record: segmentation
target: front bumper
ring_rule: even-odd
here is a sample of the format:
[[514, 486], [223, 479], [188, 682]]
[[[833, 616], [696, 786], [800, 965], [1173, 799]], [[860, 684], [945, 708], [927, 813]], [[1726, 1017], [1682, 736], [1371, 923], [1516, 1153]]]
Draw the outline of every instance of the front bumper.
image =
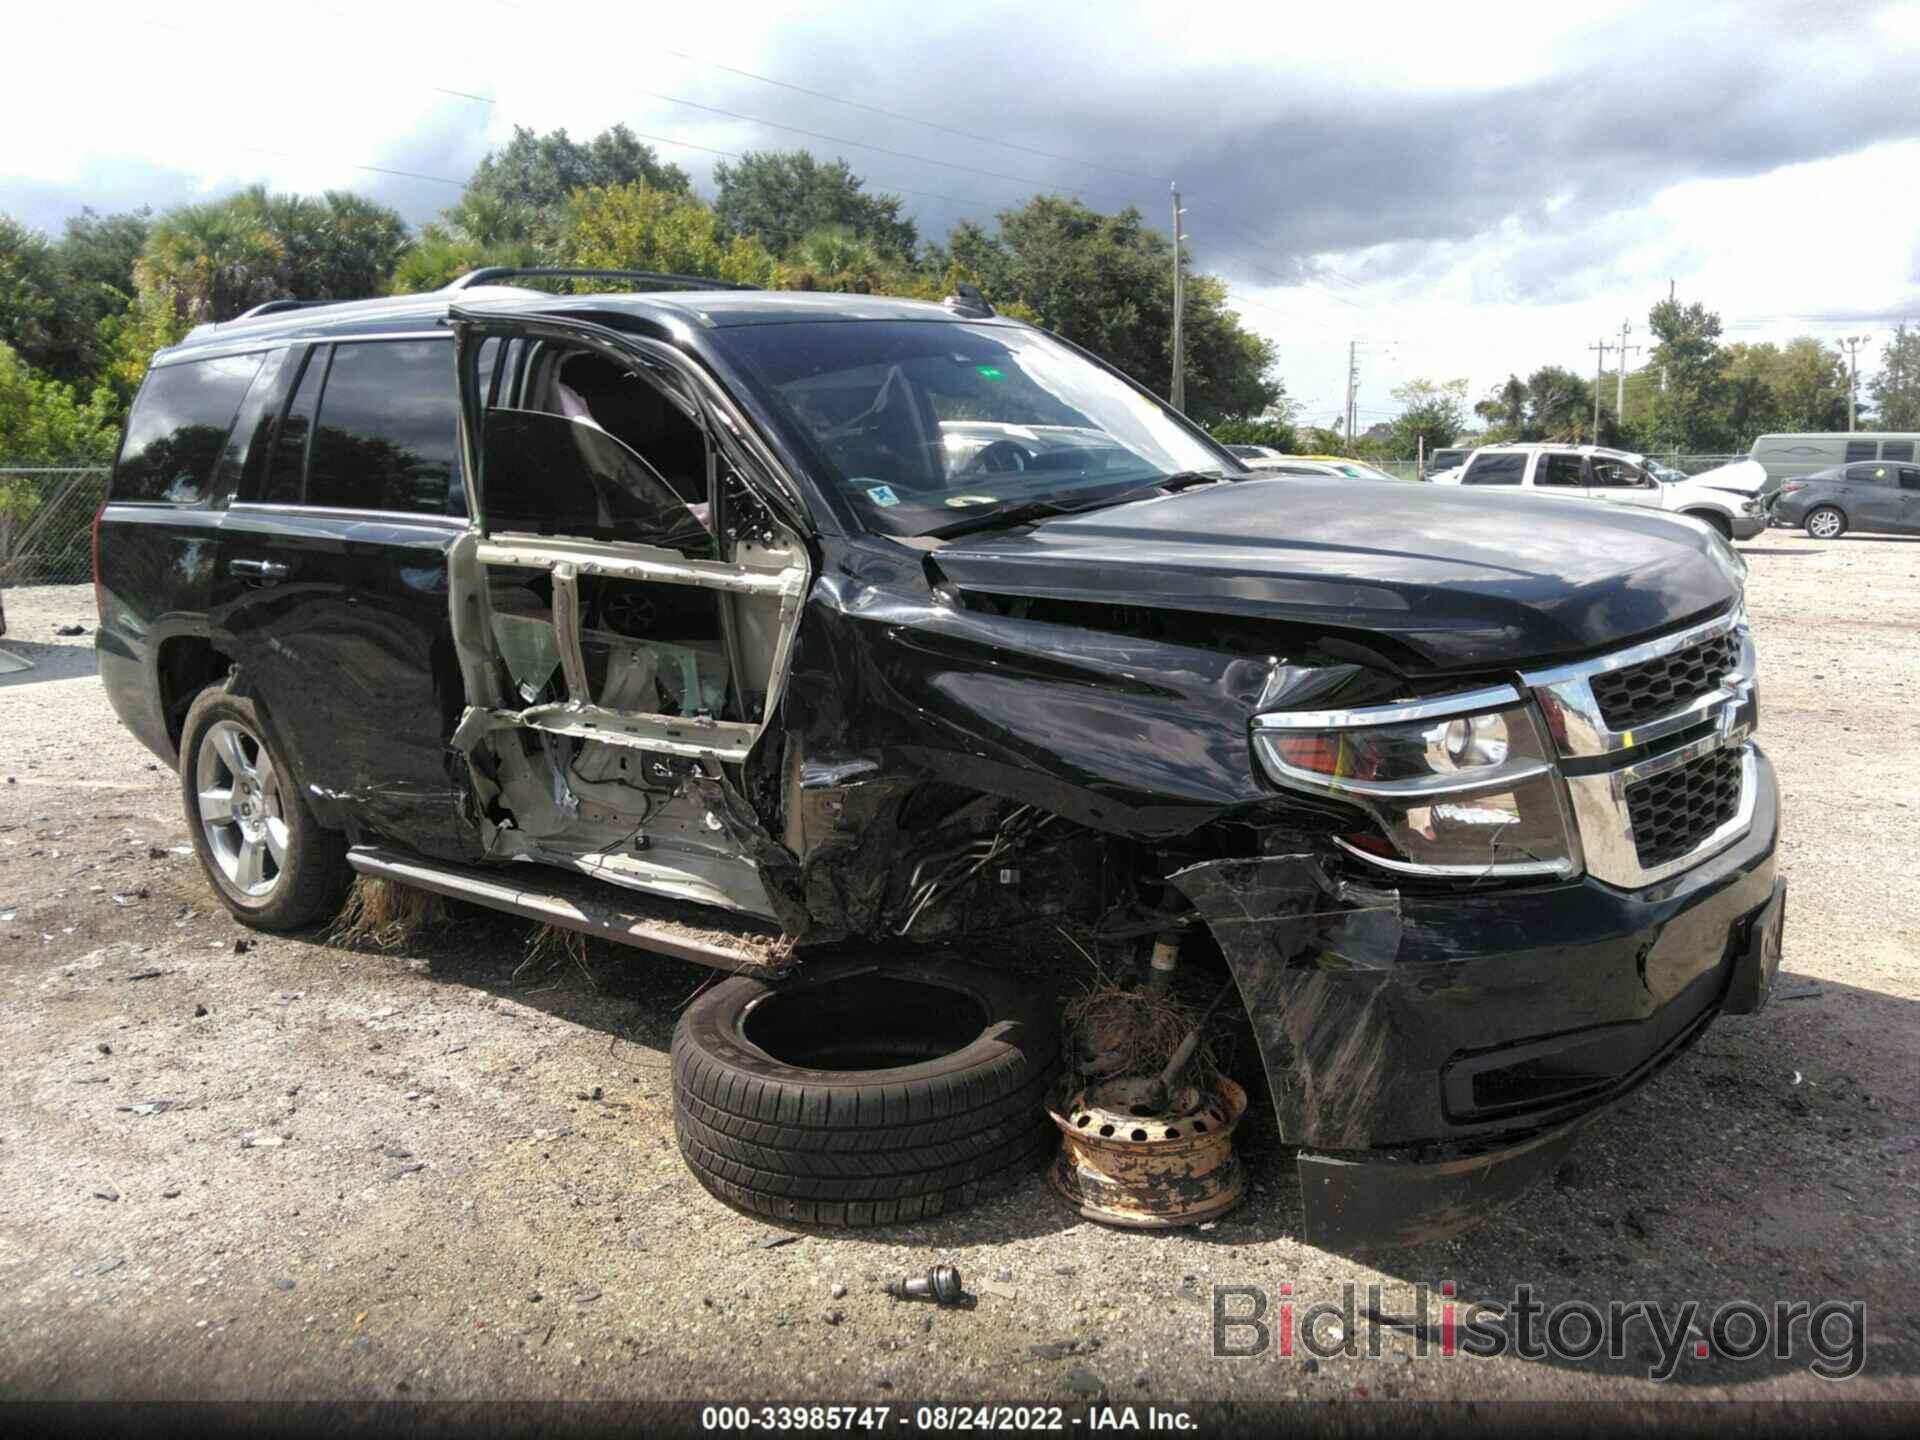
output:
[[1723, 1011], [1758, 1008], [1778, 961], [1777, 786], [1770, 766], [1758, 751], [1752, 824], [1740, 839], [1689, 870], [1634, 891], [1591, 878], [1523, 889], [1421, 893], [1364, 890], [1327, 879], [1307, 856], [1212, 862], [1174, 876], [1222, 947], [1250, 1014], [1285, 1142], [1297, 1145], [1309, 1240], [1354, 1249], [1432, 1239], [1465, 1229], [1556, 1162], [1581, 1124], [1641, 1083]]
[[1730, 517], [1731, 534], [1735, 540], [1749, 540], [1759, 535], [1769, 527], [1770, 517], [1766, 512], [1756, 515], [1737, 515]]

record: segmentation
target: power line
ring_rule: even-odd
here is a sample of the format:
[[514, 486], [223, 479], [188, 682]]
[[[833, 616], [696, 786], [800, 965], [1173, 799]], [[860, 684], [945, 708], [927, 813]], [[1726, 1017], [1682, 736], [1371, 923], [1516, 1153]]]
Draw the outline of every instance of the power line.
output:
[[857, 110], [918, 125], [962, 138], [1119, 175], [1162, 183], [1171, 183], [1168, 178], [1087, 161], [1076, 157], [990, 136], [815, 90], [667, 47], [661, 47], [663, 52], [693, 63], [701, 64], [765, 84]]

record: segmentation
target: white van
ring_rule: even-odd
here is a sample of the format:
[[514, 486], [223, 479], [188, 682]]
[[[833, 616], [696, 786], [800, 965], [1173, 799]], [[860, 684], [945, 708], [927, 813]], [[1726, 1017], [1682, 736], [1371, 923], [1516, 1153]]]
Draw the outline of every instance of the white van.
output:
[[1749, 491], [1703, 482], [1705, 476], [1666, 482], [1653, 473], [1644, 455], [1602, 447], [1559, 444], [1503, 444], [1478, 448], [1463, 468], [1434, 478], [1437, 484], [1516, 487], [1558, 497], [1594, 499], [1683, 514], [1706, 523], [1728, 540], [1748, 540], [1765, 530], [1769, 522], [1766, 505]]

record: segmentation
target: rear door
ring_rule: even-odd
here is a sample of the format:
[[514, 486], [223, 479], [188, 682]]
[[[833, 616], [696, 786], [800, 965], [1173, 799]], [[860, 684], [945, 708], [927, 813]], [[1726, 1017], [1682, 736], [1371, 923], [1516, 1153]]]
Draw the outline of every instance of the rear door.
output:
[[446, 761], [447, 744], [462, 701], [447, 612], [449, 548], [467, 526], [457, 458], [457, 394], [450, 337], [443, 334], [294, 345], [287, 353], [279, 404], [263, 421], [220, 531], [213, 614], [217, 642], [239, 661], [244, 685], [264, 701], [270, 722], [322, 819], [382, 835], [429, 854], [460, 858], [476, 853]]
[[1542, 493], [1571, 498], [1588, 498], [1584, 460], [1578, 452], [1548, 452], [1539, 454], [1534, 468], [1532, 485]]
[[1898, 486], [1896, 466], [1883, 462], [1851, 464], [1846, 469], [1843, 489], [1844, 503], [1852, 529], [1870, 531], [1897, 532], [1903, 529], [1902, 494]]
[[1920, 534], [1920, 466], [1903, 465], [1896, 468], [1899, 507], [1896, 516], [1897, 528], [1900, 533]]

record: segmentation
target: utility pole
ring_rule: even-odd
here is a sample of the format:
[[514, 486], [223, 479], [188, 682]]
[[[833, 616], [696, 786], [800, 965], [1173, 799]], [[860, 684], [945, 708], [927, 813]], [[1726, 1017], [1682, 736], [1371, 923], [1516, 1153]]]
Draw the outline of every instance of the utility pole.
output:
[[1595, 444], [1598, 440], [1601, 400], [1601, 388], [1603, 381], [1605, 355], [1617, 347], [1604, 339], [1588, 348], [1596, 352], [1596, 376], [1594, 392], [1593, 435]]
[[1175, 183], [1171, 188], [1173, 250], [1172, 370], [1169, 402], [1176, 411], [1184, 411], [1184, 340], [1183, 336], [1184, 274], [1181, 222], [1184, 211], [1180, 204], [1180, 194]]
[[[1620, 335], [1616, 398], [1616, 419], [1620, 422], [1624, 422], [1624, 385], [1628, 351], [1639, 353], [1641, 346], [1627, 347], [1626, 338], [1630, 331], [1630, 323], [1623, 320]], [[1597, 440], [1597, 420], [1596, 422], [1596, 442]]]
[[1849, 433], [1855, 432], [1856, 425], [1857, 379], [1857, 348], [1869, 340], [1869, 335], [1844, 337], [1839, 343], [1847, 351], [1849, 363], [1849, 388], [1848, 429]]
[[1357, 340], [1350, 340], [1344, 423], [1346, 437], [1351, 443], [1355, 424], [1358, 376], [1357, 367]]

